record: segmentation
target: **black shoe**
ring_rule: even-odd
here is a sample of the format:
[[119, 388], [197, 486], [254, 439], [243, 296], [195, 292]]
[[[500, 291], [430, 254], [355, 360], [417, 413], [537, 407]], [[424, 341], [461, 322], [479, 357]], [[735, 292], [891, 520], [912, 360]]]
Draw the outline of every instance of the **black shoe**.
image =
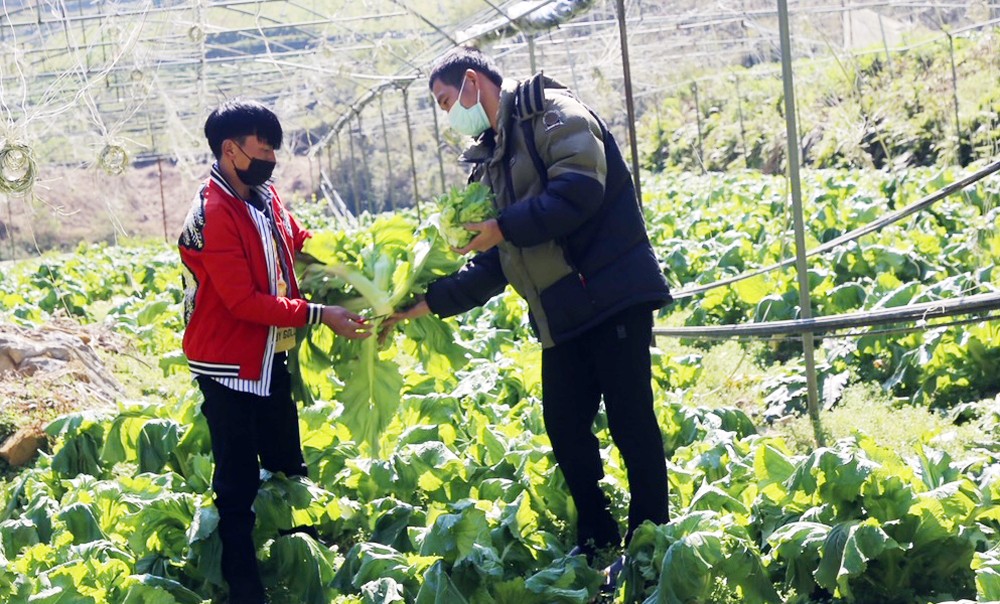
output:
[[286, 530], [279, 530], [278, 532], [280, 536], [285, 536], [293, 534], [304, 534], [309, 536], [318, 541], [321, 539], [315, 526], [311, 525], [299, 525]]

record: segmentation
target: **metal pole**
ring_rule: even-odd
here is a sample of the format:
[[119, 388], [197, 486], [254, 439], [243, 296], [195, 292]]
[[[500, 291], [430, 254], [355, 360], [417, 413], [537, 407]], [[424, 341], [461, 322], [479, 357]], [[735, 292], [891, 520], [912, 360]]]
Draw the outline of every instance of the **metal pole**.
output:
[[[168, 241], [168, 236], [166, 222], [165, 197], [164, 192], [162, 166], [161, 164], [162, 158], [158, 155], [157, 163], [159, 186], [161, 201], [161, 215], [164, 241]], [[147, 116], [147, 126], [153, 151], [157, 150], [156, 136], [153, 130], [151, 117]]]
[[574, 54], [571, 52], [569, 39], [564, 42], [565, 50], [566, 48], [567, 60], [569, 66], [573, 83], [573, 89], [578, 95], [580, 92], [580, 88], [576, 70], [575, 67], [575, 61]]
[[843, 46], [846, 50], [852, 48], [853, 44], [852, 19], [850, 11], [847, 8], [846, 0], [841, 0], [842, 14], [843, 42]]
[[642, 203], [641, 182], [639, 168], [639, 158], [635, 122], [636, 121], [629, 56], [628, 52], [626, 18], [624, 0], [617, 0], [616, 9], [619, 25], [619, 32], [622, 55], [623, 71], [629, 126], [629, 135], [632, 158], [633, 175], [637, 199], [641, 208]]
[[359, 136], [359, 151], [363, 168], [361, 176], [362, 189], [365, 191], [365, 205], [366, 209], [369, 213], [373, 213], [373, 207], [371, 179], [371, 174], [369, 162], [370, 155], [367, 151], [366, 146], [366, 138], [364, 134], [360, 110], [356, 114], [358, 124]]
[[535, 48], [535, 40], [534, 35], [529, 34], [525, 37], [527, 37], [527, 43], [529, 51], [529, 55], [530, 69], [532, 74], [537, 73], [537, 68]]
[[438, 116], [438, 112], [436, 102], [431, 101], [430, 105], [433, 121], [436, 146], [436, 150], [439, 168], [441, 188], [441, 193], [443, 196], [446, 192], [446, 181], [443, 156], [442, 145]]
[[[310, 187], [313, 192], [317, 191], [316, 184], [316, 179], [314, 173], [313, 164], [313, 160], [312, 156], [308, 155], [306, 157], [308, 167], [310, 182]], [[311, 138], [307, 131], [307, 139]]]
[[7, 220], [6, 231], [9, 241], [11, 254], [10, 259], [13, 260], [16, 258], [16, 248], [13, 219], [11, 206], [12, 202], [10, 196], [5, 196], [5, 198], [7, 209]]
[[386, 185], [386, 200], [388, 200], [391, 210], [395, 213], [395, 203], [392, 194], [392, 170], [388, 134], [385, 120], [383, 98], [381, 94], [379, 96], [379, 107], [381, 123], [383, 134], [386, 163], [387, 170], [385, 179]]
[[[778, 0], [779, 23], [786, 123], [788, 168], [791, 188], [796, 248], [796, 262], [800, 304], [800, 318], [809, 320], [812, 316], [805, 243], [805, 232], [799, 166], [799, 148], [796, 118], [789, 21], [787, 0]], [[812, 423], [817, 446], [822, 447], [825, 443], [819, 413], [818, 390], [815, 361], [814, 338], [812, 332], [805, 332], [803, 336], [803, 350], [806, 367], [808, 402], [808, 410]]]
[[740, 80], [738, 74], [735, 78], [735, 82], [738, 104], [738, 112], [740, 124], [740, 128], [742, 148], [742, 152], [744, 159], [745, 166], [748, 170], [750, 167], [749, 158], [747, 152], [746, 138], [744, 120], [744, 116], [742, 108], [742, 98], [740, 88]]
[[707, 171], [705, 167], [704, 157], [703, 140], [702, 118], [700, 110], [700, 105], [697, 81], [692, 81], [692, 88], [694, 99], [698, 140], [698, 161], [703, 173]]
[[357, 181], [357, 168], [355, 152], [354, 137], [350, 125], [349, 120], [346, 124], [348, 129], [350, 159], [351, 165], [351, 181], [354, 194], [353, 204], [355, 211], [355, 216], [360, 216], [361, 210], [361, 192], [360, 187]]
[[414, 201], [417, 211], [418, 221], [422, 221], [416, 167], [410, 114], [408, 104], [408, 89], [403, 86], [402, 90], [409, 149], [413, 187]]
[[891, 76], [893, 72], [891, 57], [885, 33], [883, 21], [881, 13], [878, 13], [878, 20], [885, 54], [886, 58], [887, 68], [890, 75]]
[[[336, 133], [337, 150], [338, 160], [338, 176], [343, 178], [344, 166], [344, 159], [343, 157], [341, 140], [339, 130]], [[353, 188], [350, 180], [348, 178], [347, 182], [347, 186]], [[351, 194], [353, 199], [354, 194], [352, 189]]]
[[956, 165], [961, 165], [961, 148], [962, 136], [959, 118], [959, 103], [957, 85], [957, 75], [955, 62], [953, 37], [950, 32], [946, 32], [949, 45], [950, 63], [952, 80], [954, 109], [956, 142], [956, 148], [955, 153]]
[[157, 157], [157, 163], [159, 182], [159, 188], [161, 200], [161, 208], [162, 224], [164, 239], [164, 241], [168, 241], [167, 223], [165, 205], [165, 197], [163, 184], [162, 157]]

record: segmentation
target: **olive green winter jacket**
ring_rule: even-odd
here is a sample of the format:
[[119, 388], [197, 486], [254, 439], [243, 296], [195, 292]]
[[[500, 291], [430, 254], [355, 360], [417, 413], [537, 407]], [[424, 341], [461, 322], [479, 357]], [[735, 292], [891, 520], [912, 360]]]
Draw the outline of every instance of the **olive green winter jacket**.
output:
[[492, 189], [499, 214], [498, 222], [505, 239], [497, 248], [476, 256], [460, 271], [429, 286], [427, 302], [434, 313], [448, 317], [484, 303], [509, 283], [528, 303], [533, 326], [544, 347], [564, 342], [623, 309], [640, 303], [656, 308], [670, 301], [668, 287], [650, 246], [629, 173], [611, 133], [588, 108], [559, 83], [540, 75], [523, 82], [503, 82], [497, 131], [488, 130], [460, 158], [472, 165], [470, 180], [479, 180]]

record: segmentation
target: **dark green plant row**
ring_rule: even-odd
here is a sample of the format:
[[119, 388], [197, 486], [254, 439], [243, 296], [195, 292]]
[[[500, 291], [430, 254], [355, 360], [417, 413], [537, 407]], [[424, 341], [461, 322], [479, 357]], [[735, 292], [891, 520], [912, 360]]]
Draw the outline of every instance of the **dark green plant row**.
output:
[[[813, 314], [821, 316], [892, 307], [997, 290], [1000, 285], [1000, 184], [992, 177], [920, 213], [809, 260], [809, 280]], [[667, 173], [647, 181], [645, 206], [651, 238], [675, 291], [714, 282], [795, 257], [786, 179], [743, 170], [738, 173], [700, 175]], [[996, 321], [903, 334], [866, 334], [830, 347], [826, 369], [833, 376], [848, 372], [865, 381], [878, 381], [891, 393], [921, 405], [947, 406], [994, 395], [1000, 388], [1000, 325]], [[918, 168], [895, 172], [808, 170], [802, 175], [807, 248], [813, 248], [907, 205], [956, 180], [959, 170]], [[688, 325], [725, 324], [795, 319], [800, 316], [798, 282], [792, 266], [684, 298], [665, 310], [664, 314], [680, 313]], [[782, 361], [799, 348], [793, 341], [774, 346], [765, 362]], [[800, 397], [778, 397], [773, 413], [781, 416], [802, 402]]]

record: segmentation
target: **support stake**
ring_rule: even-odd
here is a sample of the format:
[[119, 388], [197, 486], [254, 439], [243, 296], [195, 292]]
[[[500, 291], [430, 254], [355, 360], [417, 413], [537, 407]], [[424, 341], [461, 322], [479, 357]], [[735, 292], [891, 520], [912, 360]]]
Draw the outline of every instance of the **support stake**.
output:
[[703, 173], [707, 172], [705, 165], [703, 135], [702, 119], [697, 81], [692, 81], [692, 90], [694, 98], [696, 123], [698, 139], [698, 161]]
[[946, 32], [949, 45], [950, 63], [952, 82], [952, 87], [954, 111], [956, 143], [955, 158], [956, 165], [961, 165], [961, 151], [962, 135], [959, 118], [959, 104], [957, 74], [954, 53], [954, 43], [952, 33]]
[[10, 246], [11, 260], [16, 259], [16, 248], [13, 219], [11, 205], [11, 199], [8, 195], [5, 199], [7, 210], [7, 223], [6, 230]]
[[355, 216], [360, 216], [361, 212], [361, 193], [360, 186], [357, 181], [357, 167], [353, 132], [351, 130], [350, 123], [348, 120], [347, 125], [349, 141], [349, 147], [351, 167], [351, 179], [354, 196], [353, 203], [355, 212]]
[[623, 72], [629, 125], [629, 135], [632, 159], [633, 176], [638, 204], [642, 207], [641, 179], [640, 179], [638, 150], [635, 121], [636, 121], [627, 39], [626, 13], [624, 4], [624, 0], [616, 0], [616, 10], [618, 19], [623, 68]]
[[446, 181], [443, 156], [442, 145], [438, 115], [437, 103], [432, 98], [430, 105], [433, 121], [436, 147], [436, 151], [438, 162], [440, 178], [441, 194], [446, 194]]
[[418, 184], [413, 141], [410, 113], [408, 103], [408, 89], [403, 86], [402, 90], [408, 140], [413, 188], [414, 201], [417, 211], [418, 221], [422, 221], [421, 209], [419, 195]]
[[[812, 319], [812, 314], [805, 243], [805, 231], [800, 178], [799, 147], [796, 118], [796, 111], [791, 52], [790, 31], [787, 0], [778, 0], [779, 23], [787, 139], [787, 164], [790, 181], [796, 245], [796, 261], [800, 307], [800, 319]], [[818, 384], [815, 361], [814, 337], [812, 332], [804, 332], [803, 337], [803, 351], [806, 368], [808, 403], [808, 410], [813, 426], [815, 439], [818, 447], [826, 446], [819, 413], [818, 392]]]
[[365, 192], [365, 209], [370, 213], [374, 212], [372, 196], [373, 188], [369, 161], [370, 155], [367, 150], [366, 139], [363, 128], [360, 109], [356, 114], [359, 134], [358, 139], [359, 151], [363, 168], [361, 179], [362, 188]]
[[890, 77], [893, 73], [893, 69], [890, 51], [888, 45], [881, 13], [878, 13], [878, 19], [880, 32], [883, 44], [884, 51], [886, 58], [887, 67]]
[[527, 40], [527, 44], [529, 52], [529, 59], [530, 69], [532, 74], [537, 74], [537, 67], [535, 47], [535, 38], [533, 34], [526, 35]]
[[[392, 194], [393, 185], [392, 184], [392, 168], [387, 130], [385, 119], [383, 98], [381, 94], [379, 96], [379, 109], [384, 142], [384, 146], [386, 162], [386, 167], [387, 171], [385, 180], [386, 184], [386, 191], [385, 195], [392, 211], [395, 212], [395, 203]], [[384, 209], [384, 200], [383, 207], [379, 209]]]
[[163, 182], [162, 161], [162, 157], [157, 157], [157, 163], [159, 183], [159, 188], [161, 200], [161, 207], [162, 225], [164, 238], [164, 242], [168, 241], [167, 222], [165, 204], [165, 198]]

